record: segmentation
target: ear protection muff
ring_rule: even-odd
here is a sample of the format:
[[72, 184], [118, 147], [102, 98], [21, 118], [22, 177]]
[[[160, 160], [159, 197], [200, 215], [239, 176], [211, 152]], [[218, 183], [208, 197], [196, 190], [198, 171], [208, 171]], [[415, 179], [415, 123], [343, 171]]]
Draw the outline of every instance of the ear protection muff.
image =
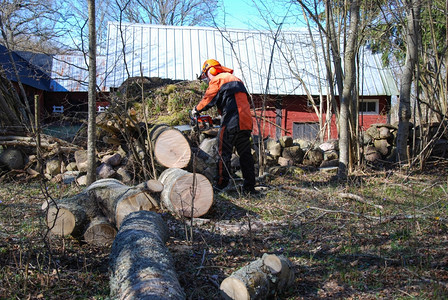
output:
[[214, 76], [218, 75], [219, 74], [218, 70], [214, 67], [210, 67], [209, 70], [210, 74]]

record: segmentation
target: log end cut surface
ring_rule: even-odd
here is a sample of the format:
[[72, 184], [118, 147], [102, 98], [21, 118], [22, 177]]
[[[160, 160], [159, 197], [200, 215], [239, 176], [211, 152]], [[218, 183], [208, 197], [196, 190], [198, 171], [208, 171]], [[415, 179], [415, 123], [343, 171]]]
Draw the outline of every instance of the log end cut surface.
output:
[[196, 174], [190, 173], [183, 170], [170, 169], [174, 176], [170, 176], [166, 179], [171, 182], [165, 184], [172, 211], [177, 213], [182, 216], [189, 217], [198, 217], [202, 216], [208, 212], [212, 205], [214, 200], [213, 188], [209, 180], [203, 175], [198, 173]]
[[97, 218], [92, 221], [89, 226], [86, 230], [84, 234], [84, 239], [87, 243], [92, 244], [98, 246], [108, 246], [112, 244], [117, 233], [116, 229], [109, 223], [105, 219], [101, 218]]
[[152, 179], [147, 181], [145, 187], [150, 191], [155, 193], [159, 193], [163, 191], [163, 185], [160, 181]]
[[191, 157], [191, 148], [189, 142], [181, 132], [175, 129], [167, 129], [158, 136], [154, 146], [154, 155], [157, 161], [162, 165], [168, 168], [183, 168], [187, 167], [190, 161]]
[[76, 219], [73, 213], [67, 209], [63, 208], [49, 207], [47, 214], [47, 225], [51, 230], [53, 234], [61, 236], [65, 236], [70, 235], [73, 231], [76, 225]]
[[224, 279], [220, 286], [220, 289], [221, 295], [224, 299], [229, 300], [227, 299], [238, 300], [249, 300], [250, 296], [248, 292], [244, 283], [240, 280], [236, 278], [232, 277], [227, 277], [229, 278]]

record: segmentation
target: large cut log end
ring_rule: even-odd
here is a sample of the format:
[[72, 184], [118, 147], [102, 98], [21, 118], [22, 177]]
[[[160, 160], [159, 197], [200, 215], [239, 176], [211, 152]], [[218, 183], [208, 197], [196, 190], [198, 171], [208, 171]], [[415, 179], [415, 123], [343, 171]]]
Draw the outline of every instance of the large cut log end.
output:
[[72, 234], [75, 228], [76, 224], [76, 219], [74, 215], [70, 210], [63, 208], [56, 208], [55, 206], [51, 206], [47, 212], [46, 222], [49, 229], [50, 227], [50, 232], [56, 235], [61, 236], [66, 236]]
[[170, 211], [185, 217], [200, 217], [207, 213], [213, 204], [214, 199], [213, 188], [209, 180], [203, 175], [198, 173], [194, 174], [178, 168], [170, 168], [161, 173], [159, 180], [164, 184], [164, 189], [161, 194], [161, 200]]
[[232, 277], [227, 277], [229, 278], [224, 279], [220, 286], [220, 292], [223, 299], [230, 300], [230, 299], [235, 300], [250, 300], [250, 296], [244, 283], [240, 280], [236, 278]]
[[170, 128], [166, 128], [163, 132], [158, 135], [156, 140], [154, 144], [154, 148], [153, 150], [156, 161], [162, 165], [168, 168], [184, 168], [188, 166], [190, 162], [192, 155], [191, 148], [189, 143], [185, 136], [178, 130]]

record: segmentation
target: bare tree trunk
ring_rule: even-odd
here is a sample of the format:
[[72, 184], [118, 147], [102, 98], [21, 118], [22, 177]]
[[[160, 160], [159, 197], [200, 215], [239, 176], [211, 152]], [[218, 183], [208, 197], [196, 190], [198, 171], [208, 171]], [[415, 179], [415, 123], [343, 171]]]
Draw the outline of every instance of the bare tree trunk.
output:
[[88, 160], [87, 183], [88, 186], [96, 180], [96, 126], [95, 122], [96, 118], [96, 40], [95, 17], [95, 0], [88, 0], [89, 24], [89, 76], [88, 99]]
[[359, 17], [359, 10], [360, 8], [358, 0], [353, 0], [350, 4], [350, 22], [345, 54], [344, 68], [345, 74], [343, 86], [343, 91], [341, 101], [340, 126], [339, 146], [340, 152], [338, 177], [345, 178], [348, 172], [347, 167], [349, 163], [350, 139], [349, 122], [350, 114], [349, 105], [352, 100], [355, 89], [356, 78], [355, 63], [357, 44]]
[[398, 117], [399, 122], [397, 136], [397, 161], [401, 163], [405, 163], [408, 161], [407, 144], [409, 133], [409, 121], [411, 117], [411, 89], [414, 76], [415, 66], [418, 58], [419, 38], [419, 23], [421, 5], [420, 0], [411, 0], [406, 1], [407, 21], [407, 49], [406, 60], [401, 81]]

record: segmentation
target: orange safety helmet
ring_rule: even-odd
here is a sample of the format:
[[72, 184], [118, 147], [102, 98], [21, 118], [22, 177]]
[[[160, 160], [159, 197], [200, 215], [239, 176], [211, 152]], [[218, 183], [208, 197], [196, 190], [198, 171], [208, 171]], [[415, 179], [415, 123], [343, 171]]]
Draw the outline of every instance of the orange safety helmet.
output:
[[221, 65], [217, 60], [213, 59], [209, 59], [204, 62], [202, 69], [202, 72], [199, 78], [201, 80], [206, 78], [207, 76], [207, 71], [210, 71], [210, 75], [211, 74], [215, 76], [221, 73], [225, 72], [233, 74], [233, 70], [229, 68], [227, 68]]

